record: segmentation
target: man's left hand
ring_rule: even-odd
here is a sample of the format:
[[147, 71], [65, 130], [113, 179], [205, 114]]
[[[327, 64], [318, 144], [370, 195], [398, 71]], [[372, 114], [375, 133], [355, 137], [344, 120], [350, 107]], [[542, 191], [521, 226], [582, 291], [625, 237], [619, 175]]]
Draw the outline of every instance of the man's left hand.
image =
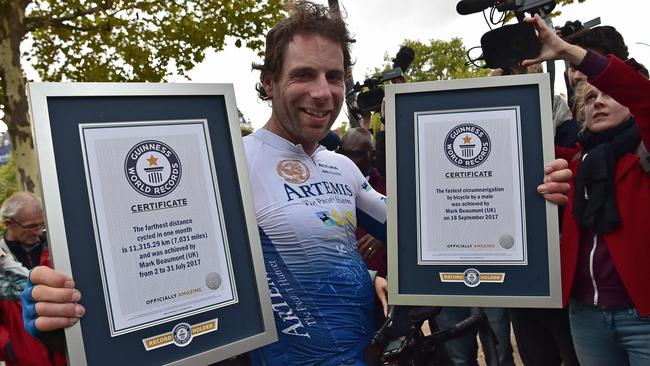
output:
[[360, 253], [363, 257], [364, 261], [368, 261], [369, 260], [376, 255], [378, 251], [384, 249], [384, 243], [376, 238], [369, 234], [365, 234], [362, 238], [358, 240], [357, 246]]

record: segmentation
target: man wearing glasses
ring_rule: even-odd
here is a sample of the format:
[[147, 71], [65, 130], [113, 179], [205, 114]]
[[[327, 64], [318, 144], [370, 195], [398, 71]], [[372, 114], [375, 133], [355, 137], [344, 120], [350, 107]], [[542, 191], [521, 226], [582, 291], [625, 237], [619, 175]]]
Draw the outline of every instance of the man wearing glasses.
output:
[[38, 197], [28, 192], [18, 192], [9, 197], [2, 205], [0, 212], [6, 232], [1, 242], [4, 250], [12, 253], [25, 267], [30, 268], [38, 264], [40, 258], [45, 245], [44, 226], [44, 214], [41, 203]]
[[[0, 208], [0, 213], [6, 231], [0, 243], [0, 250], [27, 269], [40, 265], [52, 266], [44, 232], [44, 212], [40, 199], [31, 193], [27, 192], [18, 192], [6, 199]], [[41, 365], [66, 365], [65, 356], [60, 352], [55, 352], [48, 349], [40, 342], [26, 333], [22, 325], [21, 305], [19, 301], [0, 301], [0, 360], [5, 361], [7, 365], [20, 365], [24, 364]]]

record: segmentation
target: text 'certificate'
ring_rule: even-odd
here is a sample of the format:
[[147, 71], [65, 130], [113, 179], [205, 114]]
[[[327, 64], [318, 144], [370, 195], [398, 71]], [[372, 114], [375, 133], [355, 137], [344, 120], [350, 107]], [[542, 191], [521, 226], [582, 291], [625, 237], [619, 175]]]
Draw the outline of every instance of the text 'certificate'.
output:
[[527, 263], [525, 235], [523, 188], [523, 174], [521, 168], [521, 142], [519, 126], [519, 109], [514, 106], [496, 109], [466, 110], [416, 113], [416, 136], [418, 187], [418, 264], [502, 264], [523, 265]]
[[206, 120], [178, 121], [161, 121], [97, 123], [80, 125], [86, 172], [104, 291], [112, 336], [118, 335], [238, 302], [225, 231]]

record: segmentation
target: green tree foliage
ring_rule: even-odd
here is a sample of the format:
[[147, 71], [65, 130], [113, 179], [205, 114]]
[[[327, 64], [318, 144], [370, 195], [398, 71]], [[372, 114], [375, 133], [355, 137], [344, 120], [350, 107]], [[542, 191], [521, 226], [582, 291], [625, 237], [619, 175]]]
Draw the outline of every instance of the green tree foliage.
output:
[[14, 193], [18, 191], [18, 186], [16, 176], [16, 171], [13, 159], [11, 155], [7, 163], [8, 164], [0, 165], [0, 205], [7, 198]]
[[[402, 45], [411, 47], [415, 52], [415, 58], [405, 76], [409, 82], [422, 81], [458, 79], [485, 76], [490, 72], [467, 63], [467, 51], [460, 38], [454, 38], [449, 41], [431, 39], [427, 44], [416, 40], [405, 40]], [[383, 70], [392, 68], [392, 57], [385, 55], [385, 64]], [[380, 69], [375, 69], [375, 74], [379, 74]]]
[[350, 124], [346, 121], [342, 121], [341, 125], [336, 129], [336, 132], [338, 136], [342, 136], [350, 127]]
[[407, 74], [409, 81], [441, 80], [458, 79], [485, 76], [490, 72], [467, 63], [467, 51], [460, 38], [453, 38], [448, 42], [440, 40], [431, 39], [428, 44], [423, 43], [419, 41], [405, 40], [403, 45], [413, 48], [416, 56]]
[[[24, 78], [24, 62], [30, 63], [43, 81], [126, 81], [157, 82], [174, 73], [184, 75], [203, 60], [207, 49], [222, 50], [226, 42], [260, 51], [264, 43], [264, 34], [283, 14], [283, 0], [241, 0], [235, 1], [203, 0], [0, 0], [0, 116], [7, 126], [10, 134], [20, 187], [32, 191], [36, 190], [36, 171], [31, 128], [28, 117]], [[23, 45], [24, 54], [19, 51]]]
[[570, 5], [574, 3], [582, 3], [586, 1], [587, 0], [555, 0], [555, 1], [557, 5], [556, 8], [556, 12], [557, 10], [557, 8], [563, 6]]
[[[14, 193], [18, 191], [18, 185], [16, 177], [16, 171], [12, 156], [11, 155], [6, 165], [0, 165], [0, 205], [10, 196]], [[3, 223], [0, 221], [0, 234], [4, 234], [6, 230]]]
[[204, 59], [206, 49], [222, 50], [227, 37], [234, 37], [236, 47], [245, 46], [256, 51], [263, 48], [265, 31], [276, 22], [281, 14], [281, 4], [279, 0], [242, 0], [236, 1], [202, 0], [193, 1], [183, 0], [146, 1], [140, 0], [77, 0], [53, 1], [35, 0], [29, 7], [25, 22], [31, 33], [33, 44], [27, 51], [27, 56], [43, 80], [108, 81], [161, 81], [172, 72], [183, 75]]

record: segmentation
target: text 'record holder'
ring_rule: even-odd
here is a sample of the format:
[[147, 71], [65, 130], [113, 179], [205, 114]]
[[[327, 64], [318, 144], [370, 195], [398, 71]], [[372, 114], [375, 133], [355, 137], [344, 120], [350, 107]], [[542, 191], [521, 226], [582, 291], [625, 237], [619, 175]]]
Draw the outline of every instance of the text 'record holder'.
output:
[[552, 105], [548, 74], [537, 74], [390, 85], [386, 88], [386, 131], [388, 198], [388, 254], [389, 302], [401, 305], [528, 307], [561, 307], [558, 218], [556, 206], [545, 201], [535, 188], [542, 182], [544, 164], [554, 160]]
[[66, 330], [67, 352], [71, 365], [158, 364], [210, 364], [273, 342], [277, 339], [268, 292], [233, 89], [231, 85], [205, 84], [30, 83], [28, 88], [35, 143], [40, 169], [49, 240], [56, 269], [72, 276], [81, 292], [86, 314], [78, 324]]

